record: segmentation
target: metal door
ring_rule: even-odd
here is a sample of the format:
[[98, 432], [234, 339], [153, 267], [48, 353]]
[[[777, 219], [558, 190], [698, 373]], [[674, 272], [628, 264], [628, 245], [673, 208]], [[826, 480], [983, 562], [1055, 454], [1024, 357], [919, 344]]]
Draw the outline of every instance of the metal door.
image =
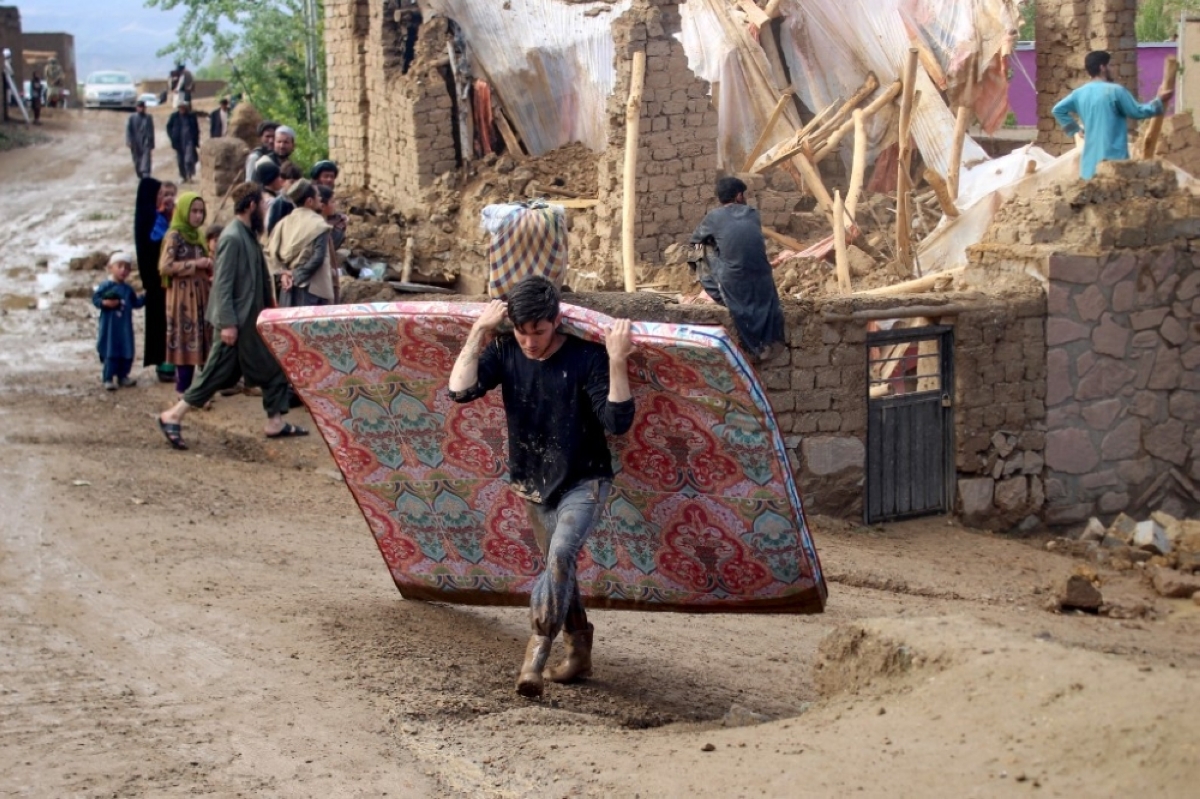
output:
[[868, 401], [867, 460], [865, 519], [869, 523], [947, 512], [952, 505], [954, 480], [952, 398], [952, 326], [925, 326], [868, 333]]

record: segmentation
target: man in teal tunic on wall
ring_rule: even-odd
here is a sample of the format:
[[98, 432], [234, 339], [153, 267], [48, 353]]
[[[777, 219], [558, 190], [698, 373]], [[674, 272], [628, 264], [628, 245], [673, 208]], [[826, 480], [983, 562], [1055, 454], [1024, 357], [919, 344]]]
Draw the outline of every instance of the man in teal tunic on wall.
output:
[[1124, 87], [1112, 81], [1109, 68], [1110, 54], [1104, 51], [1092, 51], [1085, 58], [1085, 69], [1092, 80], [1079, 88], [1055, 105], [1052, 113], [1068, 135], [1083, 134], [1084, 142], [1081, 160], [1081, 177], [1086, 180], [1093, 177], [1100, 162], [1107, 160], [1125, 160], [1129, 159], [1128, 138], [1128, 119], [1140, 120], [1164, 114], [1165, 105], [1173, 95], [1173, 90], [1164, 90], [1151, 102], [1142, 104]]

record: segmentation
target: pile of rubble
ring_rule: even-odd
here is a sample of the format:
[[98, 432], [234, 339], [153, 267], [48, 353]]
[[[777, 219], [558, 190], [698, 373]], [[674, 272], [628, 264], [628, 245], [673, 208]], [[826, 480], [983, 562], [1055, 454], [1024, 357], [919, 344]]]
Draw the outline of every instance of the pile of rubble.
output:
[[[1085, 558], [1116, 571], [1144, 570], [1147, 579], [1159, 596], [1172, 599], [1192, 599], [1200, 605], [1200, 520], [1181, 520], [1163, 512], [1154, 512], [1149, 518], [1140, 522], [1122, 513], [1107, 527], [1097, 518], [1092, 517], [1077, 538], [1052, 541], [1049, 547]], [[1104, 604], [1099, 591], [1099, 578], [1088, 567], [1082, 567], [1069, 577], [1059, 596], [1058, 608], [1101, 612]]]

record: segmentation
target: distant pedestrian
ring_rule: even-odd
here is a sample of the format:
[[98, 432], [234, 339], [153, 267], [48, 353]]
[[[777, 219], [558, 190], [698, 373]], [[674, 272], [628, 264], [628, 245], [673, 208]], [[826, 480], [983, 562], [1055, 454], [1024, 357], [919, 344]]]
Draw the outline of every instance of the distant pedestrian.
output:
[[136, 381], [129, 377], [135, 353], [132, 311], [144, 306], [145, 295], [137, 295], [127, 281], [132, 269], [132, 259], [127, 253], [117, 252], [110, 257], [108, 268], [109, 279], [103, 282], [95, 289], [92, 299], [93, 305], [100, 309], [97, 342], [98, 355], [103, 365], [102, 380], [105, 389], [110, 391], [136, 385]]
[[209, 321], [220, 335], [196, 380], [180, 401], [158, 417], [159, 429], [175, 449], [188, 449], [182, 437], [181, 422], [191, 408], [202, 407], [221, 389], [233, 387], [244, 374], [247, 383], [262, 387], [263, 406], [268, 418], [263, 432], [269, 439], [309, 435], [306, 429], [282, 421], [289, 408], [289, 387], [286, 377], [259, 333], [256, 325], [260, 311], [275, 304], [269, 275], [257, 237], [261, 233], [262, 215], [259, 206], [262, 200], [261, 187], [252, 183], [241, 183], [231, 193], [236, 218], [225, 228], [218, 245], [215, 278], [207, 316]]
[[172, 104], [173, 108], [178, 109], [185, 103], [190, 105], [195, 83], [193, 74], [187, 69], [185, 64], [180, 62], [170, 74], [171, 78]]
[[172, 147], [176, 152], [181, 181], [185, 183], [190, 182], [195, 176], [200, 139], [198, 119], [187, 102], [181, 102], [178, 109], [169, 116], [166, 128]]
[[249, 152], [245, 164], [245, 180], [249, 182], [257, 182], [255, 170], [259, 160], [269, 153], [273, 152], [273, 146], [275, 131], [279, 127], [279, 123], [271, 121], [263, 121], [258, 126], [257, 131], [260, 144]]
[[40, 114], [43, 104], [44, 86], [38, 72], [33, 72], [30, 83], [30, 103], [33, 116], [33, 124], [40, 124]]
[[196, 368], [204, 364], [212, 346], [213, 332], [206, 316], [214, 273], [214, 264], [204, 239], [202, 229], [206, 216], [205, 201], [195, 193], [187, 192], [180, 196], [175, 206], [170, 226], [162, 245], [159, 269], [166, 296], [166, 360], [175, 366], [175, 391], [182, 396], [192, 384]]
[[1085, 58], [1085, 70], [1092, 80], [1075, 90], [1053, 107], [1053, 113], [1056, 120], [1068, 135], [1083, 134], [1084, 141], [1080, 164], [1080, 176], [1087, 181], [1093, 177], [1100, 162], [1108, 160], [1125, 160], [1129, 159], [1128, 138], [1128, 119], [1138, 120], [1163, 115], [1166, 104], [1174, 94], [1173, 90], [1163, 89], [1152, 102], [1142, 104], [1124, 87], [1113, 82], [1109, 66], [1111, 57], [1106, 51], [1092, 51]]
[[230, 111], [229, 100], [226, 98], [221, 98], [218, 108], [211, 112], [210, 117], [210, 138], [220, 138], [226, 136], [229, 129]]
[[152, 170], [152, 152], [155, 147], [155, 135], [153, 119], [146, 111], [145, 101], [139, 100], [136, 104], [135, 113], [128, 118], [126, 128], [126, 146], [130, 149], [137, 177], [142, 178], [151, 176]]

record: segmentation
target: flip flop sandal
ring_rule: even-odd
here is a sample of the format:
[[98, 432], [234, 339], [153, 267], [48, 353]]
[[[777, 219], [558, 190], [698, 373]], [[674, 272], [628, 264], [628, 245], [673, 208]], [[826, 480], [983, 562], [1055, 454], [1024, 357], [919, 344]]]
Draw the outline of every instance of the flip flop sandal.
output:
[[158, 422], [159, 427], [163, 434], [174, 449], [179, 450], [187, 450], [188, 446], [181, 437], [181, 426], [177, 423], [165, 423], [159, 417]]
[[266, 434], [266, 438], [274, 438], [295, 437], [306, 436], [310, 434], [305, 428], [287, 423], [279, 432], [272, 434]]

